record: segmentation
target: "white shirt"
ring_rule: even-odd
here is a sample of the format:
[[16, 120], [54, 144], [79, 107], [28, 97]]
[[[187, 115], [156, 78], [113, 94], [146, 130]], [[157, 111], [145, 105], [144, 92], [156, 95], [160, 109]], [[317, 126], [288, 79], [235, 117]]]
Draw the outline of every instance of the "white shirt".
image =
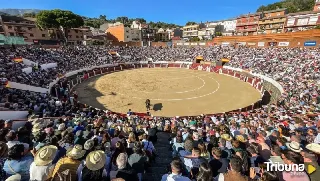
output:
[[314, 143], [320, 144], [320, 134], [319, 132], [314, 141]]
[[188, 177], [184, 177], [184, 176], [172, 173], [173, 174], [167, 174], [163, 175], [161, 181], [191, 181]]
[[30, 179], [31, 181], [35, 180], [39, 181], [46, 180], [50, 178], [53, 172], [55, 166], [54, 164], [50, 164], [46, 166], [38, 166], [34, 163], [36, 162], [32, 162], [32, 164], [30, 166]]

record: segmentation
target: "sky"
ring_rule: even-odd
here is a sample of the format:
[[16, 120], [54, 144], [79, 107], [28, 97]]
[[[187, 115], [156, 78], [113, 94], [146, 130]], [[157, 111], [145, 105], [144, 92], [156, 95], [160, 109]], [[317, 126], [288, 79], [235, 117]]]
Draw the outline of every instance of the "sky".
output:
[[281, 0], [183, 0], [157, 0], [153, 1], [149, 0], [0, 0], [0, 8], [25, 9], [60, 9], [73, 11], [75, 13], [83, 16], [92, 17], [97, 17], [100, 15], [105, 15], [109, 18], [114, 18], [120, 16], [126, 16], [130, 18], [143, 18], [148, 21], [153, 21], [155, 22], [160, 21], [182, 25], [189, 21], [202, 22], [221, 20], [237, 17], [237, 15], [255, 12], [258, 7], [262, 5], [265, 5], [276, 2]]

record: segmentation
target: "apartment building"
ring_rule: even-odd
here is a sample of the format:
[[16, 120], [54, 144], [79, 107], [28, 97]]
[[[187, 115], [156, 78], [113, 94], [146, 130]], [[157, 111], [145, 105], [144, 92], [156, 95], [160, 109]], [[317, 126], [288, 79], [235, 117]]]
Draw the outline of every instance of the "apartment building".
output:
[[[63, 35], [61, 31], [53, 29], [40, 30], [40, 29], [36, 27], [35, 18], [25, 18], [14, 16], [8, 16], [2, 15], [0, 19], [0, 33], [7, 36], [14, 36], [23, 37], [28, 44], [40, 44], [46, 42], [60, 43], [63, 39]], [[85, 27], [83, 28], [76, 28], [67, 30], [68, 32], [68, 44], [82, 44], [86, 38], [91, 38], [92, 34], [89, 28]]]
[[108, 39], [117, 42], [126, 42], [137, 41], [141, 41], [141, 31], [138, 29], [127, 27], [123, 25], [125, 24], [119, 23], [115, 23], [114, 25], [110, 26], [109, 27], [106, 31]]
[[259, 25], [258, 34], [263, 34], [280, 33], [284, 32], [284, 27], [286, 22], [286, 18], [287, 10], [285, 9], [276, 9], [278, 10], [266, 11], [261, 14], [261, 18], [259, 21]]
[[156, 41], [166, 42], [170, 40], [171, 40], [172, 31], [168, 29], [166, 30], [165, 30], [162, 28], [158, 29], [158, 30], [156, 34]]
[[285, 32], [291, 32], [302, 31], [312, 29], [319, 24], [320, 24], [319, 15], [320, 17], [320, 11], [307, 11], [305, 12], [291, 13], [287, 15], [287, 20], [285, 26]]
[[143, 46], [150, 46], [151, 44], [151, 42], [156, 40], [156, 36], [157, 30], [153, 28], [152, 28], [147, 24], [142, 24], [141, 27], [141, 40], [143, 44]]
[[257, 33], [259, 21], [261, 14], [262, 13], [253, 13], [255, 14], [250, 14], [242, 15], [237, 18], [236, 29], [236, 35], [245, 36], [252, 35], [256, 35]]
[[198, 37], [198, 32], [200, 28], [199, 24], [195, 24], [197, 25], [188, 25], [183, 27], [183, 37], [184, 39], [188, 39], [194, 37]]

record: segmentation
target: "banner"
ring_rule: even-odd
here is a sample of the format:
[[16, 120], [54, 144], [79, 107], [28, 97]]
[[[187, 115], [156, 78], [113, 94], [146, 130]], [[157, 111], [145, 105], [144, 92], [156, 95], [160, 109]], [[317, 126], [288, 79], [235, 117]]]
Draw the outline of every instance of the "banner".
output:
[[177, 43], [177, 45], [183, 45], [183, 43]]
[[221, 44], [224, 46], [226, 46], [230, 44], [230, 42], [222, 42]]
[[264, 47], [265, 43], [266, 42], [258, 42], [258, 47]]
[[279, 41], [278, 46], [289, 46], [289, 42], [280, 42]]
[[239, 42], [236, 44], [244, 46], [246, 45], [246, 42]]
[[191, 45], [197, 45], [197, 43], [191, 43]]
[[304, 44], [304, 46], [316, 46], [316, 41], [306, 41]]
[[17, 63], [22, 63], [23, 62], [23, 58], [21, 57], [17, 57], [13, 58], [13, 61]]
[[202, 42], [198, 44], [201, 46], [205, 46], [207, 44], [203, 42]]
[[189, 43], [184, 43], [184, 45], [189, 45]]
[[249, 42], [251, 43], [247, 43], [247, 45], [251, 46], [255, 46], [256, 44], [257, 43]]

